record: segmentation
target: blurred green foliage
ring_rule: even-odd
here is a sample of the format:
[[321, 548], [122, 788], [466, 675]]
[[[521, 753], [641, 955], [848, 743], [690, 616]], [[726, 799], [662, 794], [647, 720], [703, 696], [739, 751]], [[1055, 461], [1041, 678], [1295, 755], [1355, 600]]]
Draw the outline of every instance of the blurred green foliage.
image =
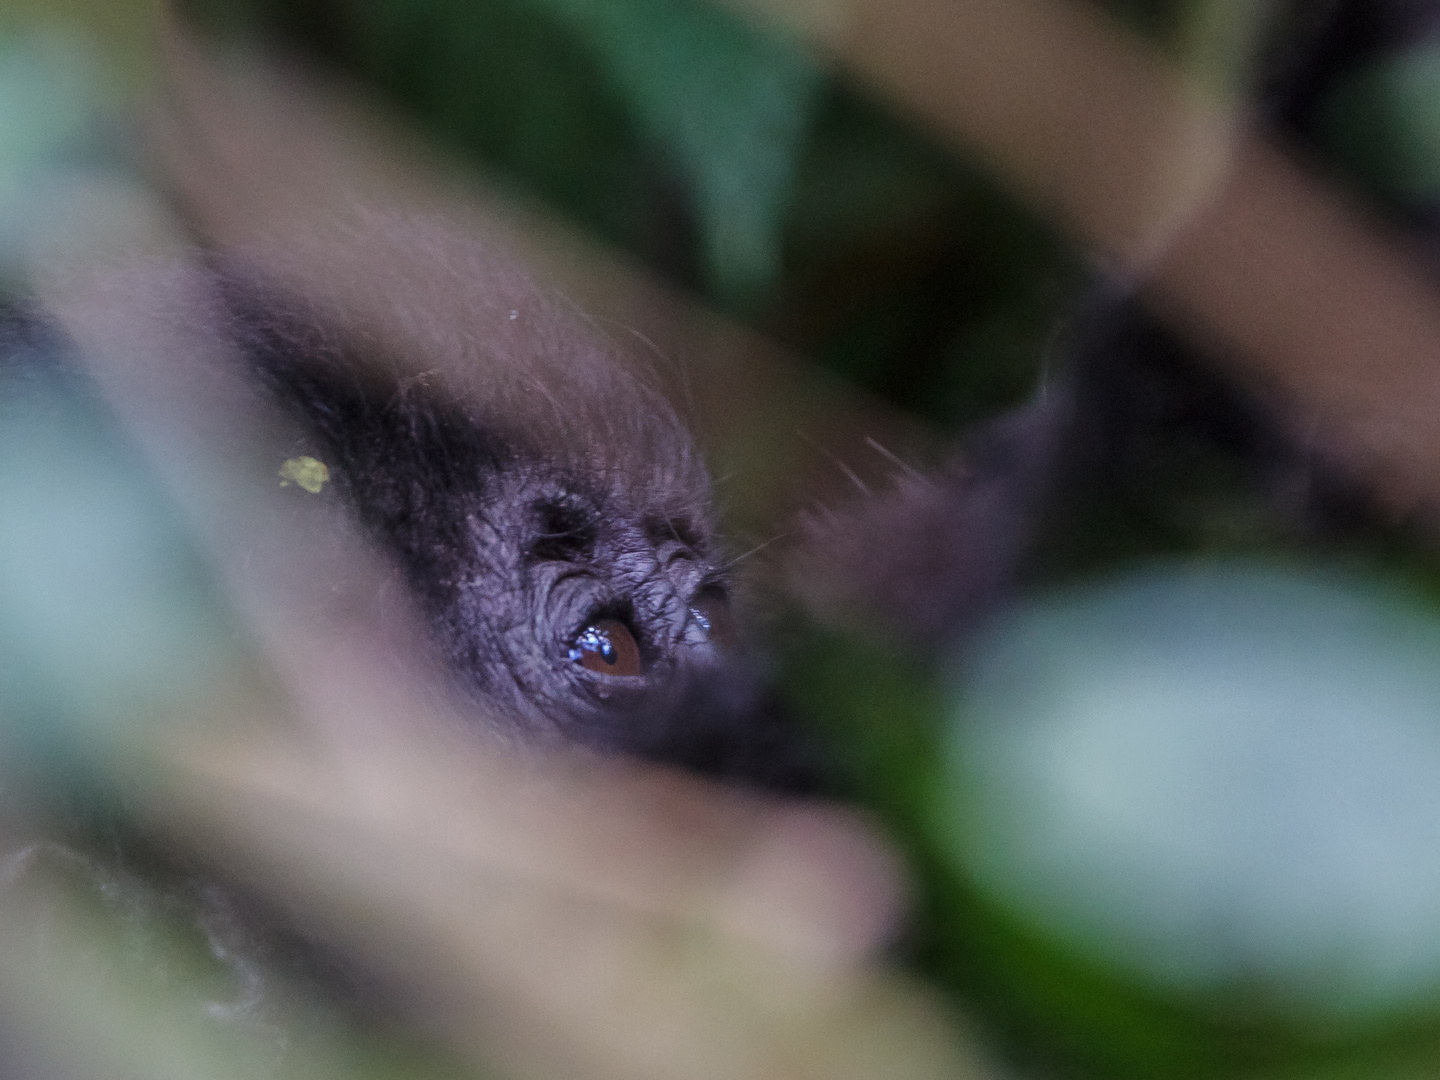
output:
[[1362, 1021], [1327, 1019], [1277, 1008], [1258, 970], [1251, 990], [1240, 983], [1224, 994], [1178, 992], [1137, 977], [1076, 936], [1026, 919], [978, 888], [955, 853], [957, 778], [949, 745], [968, 718], [955, 712], [953, 656], [925, 664], [896, 647], [850, 634], [797, 629], [787, 659], [785, 684], [794, 702], [825, 731], [837, 766], [859, 798], [889, 826], [920, 880], [921, 909], [906, 947], [916, 964], [982, 1016], [1013, 1066], [1052, 1075], [1132, 1079], [1237, 1077], [1378, 1078], [1428, 1075], [1440, 1053], [1440, 1023], [1425, 999]]
[[1440, 195], [1440, 48], [1433, 45], [1391, 53], [1349, 75], [1329, 98], [1322, 121], [1331, 153], [1370, 191], [1395, 205], [1432, 204]]
[[[1027, 399], [1051, 359], [1051, 335], [1086, 280], [1082, 258], [968, 161], [957, 160], [796, 44], [764, 34], [697, 0], [186, 0], [186, 8], [216, 35], [262, 34], [321, 59], [385, 95], [446, 146], [478, 160], [677, 283], [915, 414], [955, 431]], [[943, 672], [876, 641], [804, 625], [790, 627], [783, 674], [790, 699], [825, 726], [851, 791], [884, 818], [918, 870], [923, 907], [907, 949], [918, 965], [985, 1017], [1015, 1061], [1066, 1074], [1119, 1077], [1374, 1077], [1423, 1073], [1440, 1043], [1434, 1019], [1409, 1017], [1355, 1032], [1316, 1030], [1240, 1004], [1162, 993], [1108, 969], [978, 894], [950, 853], [945, 742], [953, 711]], [[1180, 428], [1134, 453], [1135, 470], [1107, 493], [1086, 492], [1037, 558], [1036, 578], [1055, 581], [1157, 554], [1317, 553], [1274, 514], [1274, 500], [1243, 460]], [[1356, 73], [1326, 107], [1326, 137], [1341, 166], [1392, 201], [1425, 203], [1440, 182], [1436, 57], [1417, 51]], [[1263, 5], [1242, 0], [1115, 0], [1111, 7], [1182, 60], [1207, 84], [1231, 91], [1248, 85]], [[34, 163], [64, 156], [65, 136], [84, 125], [67, 92], [41, 95], [48, 113], [27, 106], [56, 68], [0, 52], [0, 232], [24, 217], [16, 193]], [[1403, 529], [1374, 528], [1326, 551], [1359, 566], [1385, 566], [1440, 597], [1426, 547]]]

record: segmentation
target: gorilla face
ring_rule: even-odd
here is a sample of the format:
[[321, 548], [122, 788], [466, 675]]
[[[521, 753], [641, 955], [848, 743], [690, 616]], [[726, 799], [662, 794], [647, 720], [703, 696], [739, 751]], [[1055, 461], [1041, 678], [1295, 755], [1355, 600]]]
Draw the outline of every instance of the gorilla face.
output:
[[[692, 766], [719, 775], [787, 787], [806, 787], [798, 746], [765, 690], [754, 655], [740, 648], [729, 600], [731, 589], [715, 534], [709, 479], [691, 436], [665, 400], [627, 367], [600, 334], [513, 271], [465, 265], [470, 329], [461, 339], [422, 331], [398, 346], [333, 319], [270, 286], [263, 275], [231, 264], [205, 271], [224, 335], [257, 384], [294, 420], [300, 449], [326, 463], [343, 506], [397, 566], [457, 685], [481, 716], [530, 741], [563, 741]], [[425, 326], [427, 316], [412, 311], [394, 323]]]

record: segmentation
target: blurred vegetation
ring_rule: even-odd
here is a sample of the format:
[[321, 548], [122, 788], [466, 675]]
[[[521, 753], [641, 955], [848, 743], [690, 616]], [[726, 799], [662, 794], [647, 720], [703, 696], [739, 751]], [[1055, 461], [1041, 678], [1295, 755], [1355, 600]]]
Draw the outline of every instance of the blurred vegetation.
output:
[[640, 0], [366, 0], [309, 3], [194, 0], [189, 5], [208, 26], [271, 34], [382, 91], [443, 143], [476, 158], [682, 285], [918, 415], [948, 426], [969, 422], [1022, 400], [1033, 386], [1050, 327], [1081, 279], [1077, 262], [1047, 227], [1014, 205], [979, 173], [955, 162], [793, 44], [777, 40], [701, 3]]
[[[684, 288], [952, 434], [1028, 400], [1056, 357], [1052, 340], [1088, 282], [1085, 259], [975, 167], [953, 157], [805, 50], [690, 0], [190, 0], [186, 10], [217, 36], [256, 34], [321, 60], [387, 97], [448, 148], [472, 157]], [[785, 665], [788, 696], [824, 725], [854, 792], [883, 818], [913, 861], [922, 885], [922, 912], [906, 949], [917, 965], [987, 1019], [1015, 1062], [1077, 1075], [1126, 1077], [1368, 1077], [1415, 1074], [1436, 1060], [1440, 1024], [1431, 1013], [1399, 1015], [1375, 1026], [1328, 1031], [1241, 1003], [1180, 996], [1135, 982], [1006, 911], [970, 885], [946, 843], [947, 728], [955, 719], [942, 672], [871, 640], [795, 624]], [[1384, 569], [1433, 601], [1440, 594], [1427, 545], [1404, 527], [1364, 525], [1322, 545], [1287, 524], [1251, 458], [1202, 423], [1162, 414], [1106, 492], [1085, 492], [1037, 559], [1036, 577], [1050, 582], [1156, 555], [1280, 554]], [[1440, 172], [1439, 67], [1431, 50], [1394, 56], [1352, 75], [1322, 111], [1321, 131], [1338, 167], [1397, 205], [1428, 211]], [[75, 155], [85, 118], [65, 81], [34, 110], [18, 87], [51, 86], [57, 67], [0, 42], [0, 240], [27, 215], [42, 166]], [[1232, 94], [1250, 86], [1266, 5], [1227, 0], [1115, 0], [1114, 10], [1212, 85]]]

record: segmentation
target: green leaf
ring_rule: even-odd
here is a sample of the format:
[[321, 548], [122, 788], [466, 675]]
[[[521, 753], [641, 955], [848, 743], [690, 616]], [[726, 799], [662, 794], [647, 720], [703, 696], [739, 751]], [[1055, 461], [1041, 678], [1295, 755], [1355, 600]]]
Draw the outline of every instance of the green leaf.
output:
[[780, 269], [780, 232], [800, 156], [820, 95], [822, 72], [812, 58], [792, 42], [762, 34], [709, 7], [669, 0], [532, 0], [581, 31], [641, 127], [674, 154], [692, 189], [699, 215], [707, 284], [721, 296], [742, 307], [772, 284]]
[[1411, 203], [1440, 194], [1440, 45], [1432, 45], [1387, 56], [1342, 81], [1324, 106], [1321, 117], [1322, 138], [1344, 167], [1388, 198]]

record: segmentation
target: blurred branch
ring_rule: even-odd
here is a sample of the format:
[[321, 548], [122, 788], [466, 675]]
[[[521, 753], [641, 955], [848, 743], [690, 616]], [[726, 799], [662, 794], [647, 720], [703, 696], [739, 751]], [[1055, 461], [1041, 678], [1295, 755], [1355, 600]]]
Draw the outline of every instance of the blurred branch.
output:
[[961, 152], [982, 156], [1008, 185], [1135, 281], [1154, 306], [1206, 345], [1218, 346], [1237, 376], [1287, 403], [1297, 430], [1333, 439], [1338, 460], [1376, 485], [1399, 511], [1421, 510], [1434, 527], [1440, 507], [1440, 319], [1433, 286], [1376, 224], [1245, 129], [1244, 119], [1212, 103], [1144, 46], [1088, 5], [1039, 0], [808, 0], [780, 6], [779, 15]]
[[1027, 201], [1056, 218], [1084, 244], [1100, 248], [1127, 270], [1144, 269], [1212, 192], [1229, 167], [1233, 117], [1173, 74], [1165, 61], [1089, 5], [1038, 0], [840, 0], [825, 7], [813, 0], [802, 9], [778, 8], [843, 64], [965, 155], [979, 155]]
[[983, 1075], [930, 999], [898, 977], [856, 961], [890, 922], [893, 892], [888, 861], [843, 810], [748, 800], [704, 783], [645, 769], [558, 760], [520, 762], [492, 749], [470, 754], [442, 744], [349, 746], [343, 762], [320, 760], [296, 747], [243, 738], [234, 744], [195, 744], [178, 753], [162, 752], [131, 789], [153, 822], [301, 911], [313, 929], [417, 992], [428, 1019], [479, 1060], [500, 1062], [515, 1076], [740, 1077], [759, 1075], [933, 1077]]

